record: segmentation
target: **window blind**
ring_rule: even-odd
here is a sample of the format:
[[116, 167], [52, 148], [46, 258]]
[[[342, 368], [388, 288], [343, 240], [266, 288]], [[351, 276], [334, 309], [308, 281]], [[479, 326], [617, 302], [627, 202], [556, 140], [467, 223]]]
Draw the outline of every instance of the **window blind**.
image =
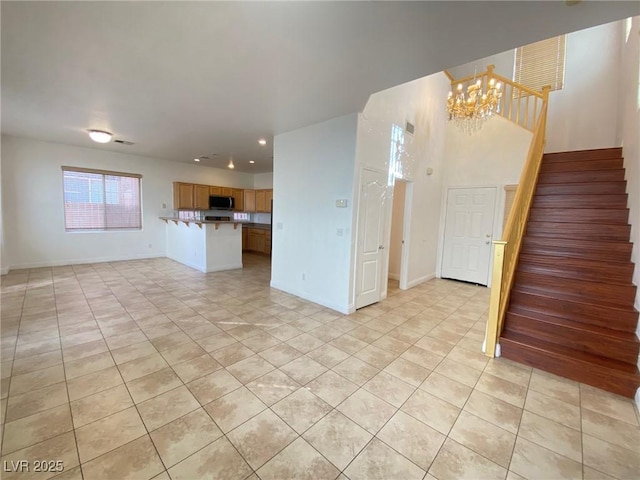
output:
[[72, 167], [62, 167], [63, 173], [63, 187], [65, 219], [65, 227], [66, 231], [141, 229], [140, 175]]
[[524, 46], [516, 49], [514, 75], [514, 81], [524, 85], [537, 91], [541, 91], [543, 86], [547, 85], [551, 85], [551, 91], [563, 89], [564, 83], [565, 55], [566, 45], [566, 35], [559, 36]]

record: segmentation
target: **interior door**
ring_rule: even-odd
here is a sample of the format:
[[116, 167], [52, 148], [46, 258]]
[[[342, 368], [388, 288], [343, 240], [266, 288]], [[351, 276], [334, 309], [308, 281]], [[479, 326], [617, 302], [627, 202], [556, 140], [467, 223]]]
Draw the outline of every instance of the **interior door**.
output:
[[384, 221], [386, 182], [387, 178], [385, 174], [363, 168], [360, 186], [358, 214], [356, 285], [355, 308], [360, 308], [381, 300], [382, 283], [386, 277], [383, 272], [384, 258]]
[[493, 223], [494, 217], [496, 193], [496, 188], [452, 188], [448, 190], [447, 200], [442, 268], [442, 277], [466, 281], [484, 285], [488, 285], [489, 271], [491, 258]]

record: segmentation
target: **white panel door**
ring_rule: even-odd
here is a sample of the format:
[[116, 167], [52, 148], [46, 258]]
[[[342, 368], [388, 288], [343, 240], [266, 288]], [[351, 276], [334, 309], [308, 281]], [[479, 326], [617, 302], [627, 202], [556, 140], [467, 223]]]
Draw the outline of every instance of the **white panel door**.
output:
[[387, 276], [383, 275], [384, 253], [384, 246], [383, 242], [386, 182], [386, 174], [364, 169], [361, 178], [359, 198], [358, 217], [356, 275], [356, 290], [355, 307], [359, 308], [380, 301], [383, 281]]
[[453, 188], [448, 190], [446, 212], [442, 267], [442, 277], [466, 281], [483, 285], [487, 285], [491, 258], [493, 224], [495, 207], [496, 188]]

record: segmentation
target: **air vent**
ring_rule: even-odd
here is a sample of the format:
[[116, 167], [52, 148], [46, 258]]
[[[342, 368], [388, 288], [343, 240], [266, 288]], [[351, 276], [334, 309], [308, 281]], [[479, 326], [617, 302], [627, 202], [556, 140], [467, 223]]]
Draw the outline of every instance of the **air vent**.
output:
[[414, 134], [415, 128], [414, 124], [411, 123], [407, 121], [406, 123], [406, 127], [405, 128], [406, 132], [412, 135]]
[[117, 139], [113, 141], [116, 143], [117, 143], [129, 146], [134, 145], [134, 143], [133, 142]]

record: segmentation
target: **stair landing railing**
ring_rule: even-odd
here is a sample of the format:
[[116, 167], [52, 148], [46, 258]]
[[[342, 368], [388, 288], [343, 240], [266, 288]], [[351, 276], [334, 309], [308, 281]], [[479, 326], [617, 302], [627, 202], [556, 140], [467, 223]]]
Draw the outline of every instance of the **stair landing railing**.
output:
[[494, 250], [490, 304], [483, 350], [488, 357], [500, 356], [500, 346], [498, 340], [503, 328], [511, 290], [514, 282], [518, 259], [535, 190], [544, 151], [548, 101], [550, 86], [544, 86], [541, 93], [494, 73], [494, 65], [489, 65], [486, 72], [460, 79], [454, 79], [449, 72], [445, 71], [452, 84], [452, 92], [455, 88], [465, 91], [469, 85], [479, 81], [485, 92], [490, 82], [501, 82], [502, 93], [496, 113], [533, 133], [527, 156], [509, 215], [503, 232], [502, 239], [493, 241]]

